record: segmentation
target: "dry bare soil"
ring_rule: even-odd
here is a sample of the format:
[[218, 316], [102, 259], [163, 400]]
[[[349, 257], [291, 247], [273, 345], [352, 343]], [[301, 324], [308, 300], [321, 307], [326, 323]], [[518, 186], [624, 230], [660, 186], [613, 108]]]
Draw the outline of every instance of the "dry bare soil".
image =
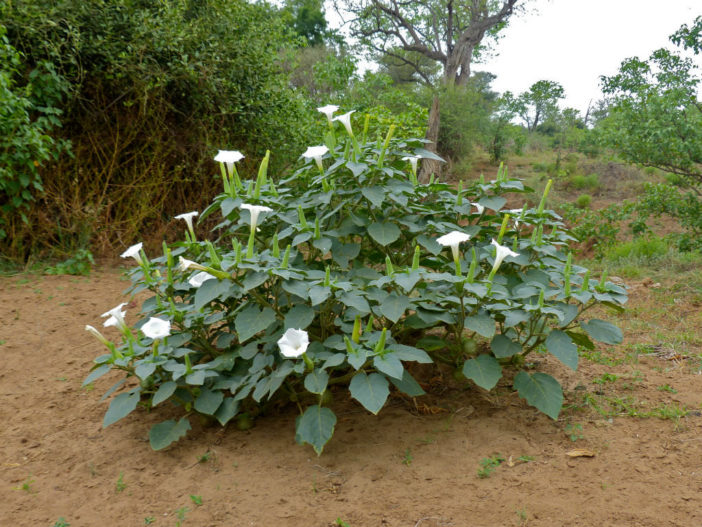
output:
[[[702, 380], [701, 293], [674, 282], [643, 280], [630, 284], [630, 310], [619, 318], [600, 312], [624, 328], [625, 343], [617, 348], [601, 347], [583, 357], [576, 373], [541, 355], [533, 366], [563, 380], [568, 405], [556, 422], [524, 404], [506, 383], [491, 395], [436, 371], [422, 373], [430, 394], [412, 401], [396, 394], [378, 417], [369, 414], [342, 392], [335, 393], [334, 409], [339, 418], [335, 434], [321, 457], [294, 442], [294, 409], [260, 418], [251, 431], [196, 425], [186, 438], [163, 452], [151, 452], [147, 438], [150, 425], [178, 412], [167, 408], [137, 412], [103, 430], [101, 424], [108, 403], [99, 398], [120, 377], [106, 376], [87, 388], [80, 387], [101, 347], [83, 328], [87, 324], [100, 326], [99, 315], [125, 299], [121, 293], [127, 286], [118, 268], [102, 268], [88, 278], [28, 275], [0, 277], [0, 404], [2, 419], [0, 450], [0, 526], [53, 526], [60, 517], [72, 526], [263, 526], [324, 527], [336, 525], [406, 527], [473, 526], [702, 526]], [[490, 457], [503, 461], [477, 477]], [[132, 304], [127, 319], [134, 322], [138, 308]], [[570, 457], [575, 449], [593, 457]]]

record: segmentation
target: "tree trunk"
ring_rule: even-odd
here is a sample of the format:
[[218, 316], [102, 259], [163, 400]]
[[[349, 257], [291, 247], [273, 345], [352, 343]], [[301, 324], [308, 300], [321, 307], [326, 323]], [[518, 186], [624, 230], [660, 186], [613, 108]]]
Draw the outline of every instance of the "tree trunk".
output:
[[[434, 94], [432, 103], [429, 114], [427, 131], [425, 137], [430, 143], [426, 145], [426, 149], [436, 154], [436, 147], [438, 142], [440, 118], [439, 109], [439, 99], [438, 94]], [[440, 162], [432, 159], [423, 159], [419, 175], [419, 181], [426, 184], [430, 179], [431, 174], [435, 174], [436, 177], [440, 176]]]

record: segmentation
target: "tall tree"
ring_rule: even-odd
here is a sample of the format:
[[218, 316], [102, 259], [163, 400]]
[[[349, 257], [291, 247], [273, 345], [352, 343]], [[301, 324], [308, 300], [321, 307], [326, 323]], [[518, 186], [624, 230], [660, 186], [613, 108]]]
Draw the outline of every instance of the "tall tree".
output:
[[540, 80], [533, 84], [527, 92], [520, 94], [519, 99], [520, 104], [519, 111], [520, 115], [527, 125], [528, 131], [533, 131], [549, 116], [557, 114], [558, 110], [557, 102], [565, 96], [564, 88], [557, 82], [545, 80]]
[[[418, 58], [427, 58], [441, 65], [442, 71], [441, 79], [444, 86], [464, 86], [470, 77], [472, 61], [487, 37], [496, 35], [506, 24], [515, 11], [517, 4], [524, 0], [335, 0], [339, 11], [352, 13], [351, 32], [375, 52], [391, 57], [413, 68], [427, 84], [433, 84], [433, 80], [427, 71], [426, 62], [422, 63]], [[438, 138], [439, 111], [438, 98], [435, 98], [430, 111], [427, 138], [435, 144]], [[423, 176], [428, 177], [427, 162], [423, 167]]]

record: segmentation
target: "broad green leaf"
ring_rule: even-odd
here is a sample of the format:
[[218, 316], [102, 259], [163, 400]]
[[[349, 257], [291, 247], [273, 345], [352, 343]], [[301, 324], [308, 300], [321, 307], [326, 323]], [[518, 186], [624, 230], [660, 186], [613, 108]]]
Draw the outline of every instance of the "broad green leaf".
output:
[[588, 350], [594, 350], [595, 346], [593, 342], [589, 339], [587, 335], [573, 331], [565, 331], [571, 338], [575, 344], [584, 348]]
[[560, 412], [563, 401], [563, 395], [561, 386], [558, 381], [549, 375], [538, 372], [533, 374], [529, 374], [525, 371], [521, 371], [515, 376], [514, 383], [514, 387], [518, 392], [520, 396], [526, 400], [529, 405], [533, 406], [553, 419], [556, 420]]
[[477, 314], [479, 315], [469, 316], [465, 318], [464, 323], [465, 327], [470, 330], [473, 331], [486, 338], [492, 338], [496, 332], [495, 321], [490, 316], [483, 314]]
[[448, 348], [449, 345], [447, 341], [438, 337], [434, 335], [427, 335], [416, 342], [416, 346], [425, 350], [430, 351], [434, 351]]
[[397, 240], [400, 237], [401, 233], [400, 229], [393, 223], [387, 222], [373, 222], [367, 229], [370, 236], [381, 245], [385, 246], [390, 244]]
[[184, 437], [191, 428], [189, 420], [184, 416], [177, 422], [173, 420], [169, 420], [155, 425], [150, 429], [149, 436], [150, 444], [153, 450], [157, 451], [165, 448], [182, 437]]
[[417, 242], [434, 256], [438, 255], [444, 248], [437, 242], [435, 238], [431, 238], [425, 235], [421, 235], [417, 237]]
[[354, 243], [342, 243], [335, 239], [332, 242], [332, 259], [336, 262], [343, 268], [347, 268], [349, 264], [349, 261], [357, 257], [360, 251], [360, 244]]
[[216, 412], [215, 417], [223, 427], [225, 425], [237, 414], [239, 406], [239, 401], [234, 399], [228, 396], [222, 403]]
[[152, 401], [152, 406], [155, 406], [166, 400], [172, 396], [175, 391], [177, 387], [177, 383], [172, 381], [167, 381], [160, 385], [158, 389], [154, 395]]
[[141, 387], [137, 387], [127, 392], [119, 394], [112, 400], [103, 420], [103, 428], [104, 428], [123, 418], [134, 410], [140, 400]]
[[313, 240], [312, 245], [320, 251], [325, 256], [330, 250], [332, 246], [332, 239], [325, 237], [321, 237], [321, 238]]
[[484, 354], [480, 354], [477, 358], [468, 360], [464, 363], [462, 371], [466, 378], [473, 380], [479, 386], [487, 390], [491, 390], [495, 386], [502, 376], [502, 369], [498, 361], [490, 355]]
[[412, 397], [420, 396], [425, 394], [425, 392], [416, 380], [405, 370], [403, 373], [402, 379], [396, 379], [392, 377], [389, 378], [390, 382], [394, 385], [401, 391], [406, 394]]
[[212, 279], [204, 282], [197, 290], [195, 294], [194, 303], [195, 308], [199, 310], [224, 293], [228, 291], [231, 285], [228, 281], [221, 281], [217, 279]]
[[373, 360], [373, 364], [374, 368], [392, 378], [402, 379], [404, 370], [404, 366], [394, 353], [390, 353], [382, 356], [380, 355], [375, 356]]
[[282, 288], [287, 292], [291, 294], [295, 295], [303, 299], [307, 299], [308, 297], [309, 285], [305, 281], [289, 280], [285, 280], [282, 284]]
[[306, 443], [310, 444], [318, 455], [322, 453], [324, 446], [333, 435], [335, 426], [337, 420], [333, 411], [328, 408], [315, 405], [307, 408], [303, 415], [299, 417], [296, 423], [296, 438], [299, 443]]
[[206, 372], [203, 370], [197, 370], [186, 376], [185, 381], [188, 385], [200, 386], [204, 384], [206, 377]]
[[508, 201], [504, 198], [499, 196], [493, 196], [481, 198], [478, 202], [479, 204], [488, 209], [490, 209], [496, 212], [500, 210], [506, 203]]
[[414, 361], [420, 363], [432, 363], [433, 361], [426, 352], [418, 348], [401, 344], [391, 344], [386, 347], [393, 352], [394, 356], [403, 361]]
[[383, 300], [379, 307], [381, 314], [393, 322], [397, 322], [404, 313], [411, 305], [409, 298], [403, 295], [398, 295], [394, 292]]
[[577, 347], [569, 336], [565, 332], [558, 330], [553, 330], [548, 336], [545, 342], [546, 349], [562, 362], [573, 370], [577, 370], [579, 355], [578, 357]]
[[295, 329], [305, 329], [313, 322], [315, 315], [315, 310], [307, 305], [300, 304], [295, 306], [286, 313], [284, 321], [284, 329], [294, 328]]
[[364, 407], [372, 413], [377, 414], [384, 405], [389, 393], [388, 382], [385, 377], [377, 373], [371, 373], [369, 376], [360, 370], [352, 379], [349, 386], [351, 396], [361, 403]]
[[135, 374], [139, 379], [144, 380], [151, 376], [154, 372], [157, 366], [152, 362], [144, 362], [140, 364], [135, 368]]
[[109, 364], [103, 364], [92, 371], [86, 378], [82, 384], [82, 388], [93, 382], [107, 373], [111, 370], [112, 366]]
[[592, 338], [600, 342], [613, 345], [622, 343], [623, 338], [622, 331], [617, 327], [610, 323], [599, 319], [592, 319], [588, 322], [581, 322], [580, 324], [583, 330]]
[[312, 306], [315, 306], [325, 301], [331, 294], [331, 288], [318, 285], [315, 285], [310, 288], [309, 292], [309, 296]]
[[496, 358], [498, 359], [511, 357], [521, 352], [522, 348], [520, 344], [510, 339], [504, 335], [499, 334], [494, 336], [491, 342], [491, 348]]
[[275, 312], [269, 308], [264, 308], [261, 312], [256, 305], [251, 304], [237, 315], [235, 322], [235, 327], [239, 338], [239, 342], [243, 343], [261, 331], [265, 330], [269, 325], [275, 322]]
[[322, 394], [326, 388], [329, 379], [329, 375], [325, 371], [321, 370], [315, 370], [307, 374], [304, 381], [304, 385], [306, 390], [312, 393], [318, 394]]
[[375, 186], [373, 187], [364, 187], [361, 191], [364, 197], [370, 201], [376, 208], [380, 208], [385, 198], [385, 194], [382, 187]]
[[402, 273], [398, 272], [393, 276], [393, 280], [405, 290], [405, 292], [410, 293], [411, 291], [420, 279], [419, 271], [412, 271], [408, 273]]
[[213, 391], [206, 388], [202, 388], [194, 403], [195, 410], [201, 413], [209, 415], [214, 415], [224, 398], [222, 391]]
[[355, 292], [344, 292], [340, 295], [339, 299], [343, 304], [349, 307], [353, 307], [361, 313], [364, 314], [370, 313], [370, 306], [368, 302], [364, 297], [359, 294]]
[[245, 276], [242, 283], [242, 287], [244, 291], [248, 291], [257, 287], [263, 284], [269, 278], [268, 273], [264, 272], [248, 272]]
[[348, 353], [346, 359], [351, 366], [357, 370], [361, 368], [365, 363], [367, 359], [367, 353], [365, 348], [358, 348], [355, 353]]
[[281, 386], [285, 379], [285, 376], [280, 376], [273, 372], [257, 382], [252, 398], [257, 402], [260, 402], [266, 394], [270, 398], [277, 389]]

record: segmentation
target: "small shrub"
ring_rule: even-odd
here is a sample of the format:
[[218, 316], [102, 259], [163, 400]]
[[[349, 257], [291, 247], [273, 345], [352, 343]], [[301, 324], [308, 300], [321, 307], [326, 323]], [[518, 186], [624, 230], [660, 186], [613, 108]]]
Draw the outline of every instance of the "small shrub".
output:
[[[319, 455], [333, 434], [337, 419], [330, 407], [329, 391], [345, 389], [362, 406], [376, 415], [387, 402], [391, 387], [413, 398], [425, 393], [406, 367], [406, 363], [446, 363], [484, 390], [492, 390], [510, 367], [518, 369], [511, 384], [528, 403], [556, 420], [564, 401], [560, 382], [546, 373], [522, 370], [527, 355], [544, 348], [572, 369], [578, 368], [578, 346], [593, 346], [590, 338], [611, 344], [621, 342], [621, 330], [599, 319], [581, 321], [579, 315], [601, 301], [615, 308], [626, 301], [626, 291], [602, 278], [596, 281], [585, 268], [574, 265], [566, 246], [571, 239], [559, 217], [544, 206], [552, 182], [548, 183], [538, 207], [504, 211], [505, 195], [529, 191], [502, 167], [493, 181], [479, 180], [457, 190], [442, 182], [417, 183], [416, 160], [433, 156], [420, 140], [394, 139], [392, 126], [384, 141], [358, 144], [348, 114], [338, 117], [349, 135], [338, 135], [340, 126], [333, 121], [326, 145], [309, 148], [303, 166], [276, 184], [267, 176], [268, 156], [263, 161], [256, 179], [243, 184], [234, 168], [235, 153], [221, 153], [223, 191], [199, 218], [221, 213], [217, 239], [198, 241], [190, 224], [186, 240], [165, 247], [163, 256], [150, 258], [137, 246], [122, 255], [135, 258], [132, 293], [150, 292], [134, 330], [124, 323], [123, 304], [104, 314], [107, 325], [119, 328], [123, 340], [115, 345], [90, 326], [86, 328], [107, 347], [84, 382], [88, 384], [114, 369], [133, 380], [113, 398], [102, 422], [107, 427], [139, 407], [153, 408], [166, 401], [182, 406], [186, 416], [154, 425], [149, 433], [152, 449], [163, 449], [190, 431], [189, 413], [196, 412], [224, 424], [244, 416], [251, 420], [262, 413], [292, 402], [299, 411], [295, 436], [298, 443], [309, 443]], [[468, 344], [477, 340], [485, 344], [479, 348]], [[110, 392], [121, 388], [122, 380]]]
[[668, 245], [664, 239], [652, 237], [641, 237], [629, 242], [618, 245], [608, 250], [606, 256], [608, 260], [614, 261], [632, 259], [642, 262], [651, 261], [662, 257], [666, 255], [669, 249]]
[[594, 173], [587, 175], [583, 175], [579, 174], [573, 175], [568, 178], [568, 186], [579, 190], [588, 189], [593, 190], [599, 188], [600, 184], [598, 174]]
[[580, 208], [581, 209], [586, 209], [590, 208], [591, 203], [592, 199], [592, 196], [588, 194], [583, 194], [579, 195], [575, 202], [576, 207]]

